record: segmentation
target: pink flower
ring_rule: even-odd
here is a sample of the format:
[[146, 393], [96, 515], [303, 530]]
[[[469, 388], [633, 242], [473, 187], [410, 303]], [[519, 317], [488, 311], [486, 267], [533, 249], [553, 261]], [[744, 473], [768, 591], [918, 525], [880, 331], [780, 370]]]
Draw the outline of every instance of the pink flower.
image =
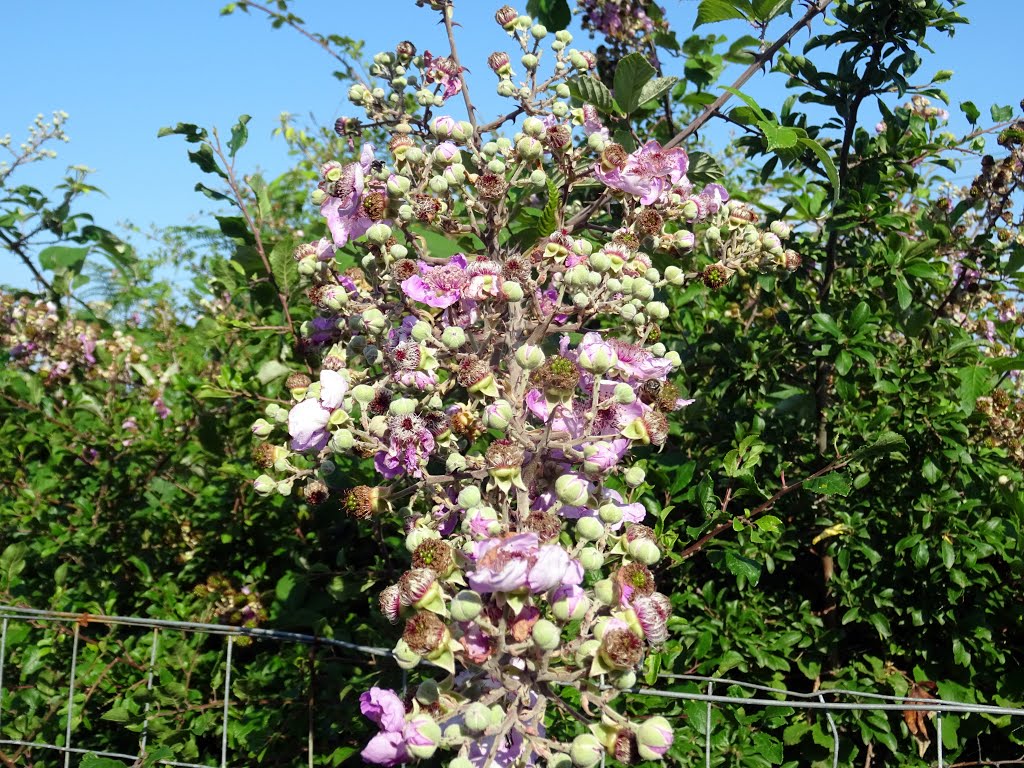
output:
[[545, 592], [560, 584], [580, 584], [584, 575], [580, 562], [571, 559], [566, 551], [559, 545], [538, 546], [538, 536], [533, 533], [523, 533], [500, 539], [491, 539], [475, 544], [476, 571], [466, 574], [470, 587], [479, 593], [510, 592], [526, 589], [534, 593]]
[[[321, 187], [328, 194], [321, 205], [321, 213], [325, 218], [336, 247], [342, 247], [351, 239], [359, 237], [365, 233], [373, 223], [363, 212], [361, 204], [365, 184], [364, 177], [369, 171], [374, 158], [374, 147], [369, 144], [364, 144], [359, 162], [345, 165], [338, 180], [322, 182]], [[324, 252], [318, 249], [318, 257]]]
[[453, 255], [447, 264], [432, 267], [423, 262], [418, 262], [420, 271], [419, 275], [413, 275], [401, 283], [402, 290], [409, 298], [436, 308], [446, 308], [458, 302], [469, 283], [470, 277], [467, 271], [467, 262], [465, 256], [460, 253]]
[[393, 691], [377, 687], [373, 687], [368, 691], [360, 695], [360, 709], [363, 715], [367, 717], [385, 731], [400, 731], [404, 728], [406, 709], [400, 698]]
[[423, 71], [425, 80], [440, 83], [443, 87], [442, 98], [447, 99], [461, 91], [462, 83], [461, 73], [464, 68], [460, 67], [449, 57], [434, 57], [428, 50], [423, 53]]
[[688, 166], [688, 157], [684, 149], [678, 148], [664, 150], [656, 140], [651, 140], [630, 155], [623, 167], [605, 171], [600, 164], [595, 164], [594, 169], [595, 176], [609, 187], [620, 190], [639, 198], [642, 204], [649, 205], [661, 199], [672, 187], [685, 182], [685, 176]]
[[338, 372], [325, 369], [321, 372], [319, 397], [304, 400], [293, 407], [289, 413], [288, 422], [289, 433], [292, 438], [291, 446], [294, 451], [319, 451], [325, 447], [329, 439], [327, 427], [333, 411], [340, 407], [348, 388], [348, 383]]

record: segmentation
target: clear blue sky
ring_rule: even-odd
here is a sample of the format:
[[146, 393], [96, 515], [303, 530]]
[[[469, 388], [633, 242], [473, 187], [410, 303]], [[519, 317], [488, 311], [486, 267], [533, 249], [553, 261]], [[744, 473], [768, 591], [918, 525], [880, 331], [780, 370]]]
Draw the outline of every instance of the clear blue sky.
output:
[[[270, 137], [281, 111], [310, 116], [325, 125], [349, 111], [345, 90], [331, 75], [333, 61], [320, 49], [289, 29], [273, 30], [262, 13], [218, 15], [226, 0], [3, 0], [4, 44], [0, 49], [0, 68], [6, 84], [0, 105], [0, 135], [9, 132], [17, 142], [35, 115], [61, 109], [70, 113], [70, 144], [59, 146], [60, 158], [18, 174], [16, 179], [48, 188], [67, 164], [84, 164], [97, 170], [91, 181], [106, 192], [82, 201], [100, 224], [116, 229], [117, 222], [130, 221], [142, 227], [188, 223], [211, 202], [192, 190], [203, 175], [187, 161], [184, 142], [179, 137], [155, 138], [159, 127], [182, 121], [228, 130], [240, 113], [251, 114], [250, 141], [239, 161], [246, 171], [259, 167], [271, 176], [288, 166], [283, 143]], [[1015, 104], [1022, 98], [1018, 39], [1024, 26], [1024, 0], [972, 0], [960, 11], [973, 21], [952, 40], [934, 37], [935, 55], [927, 56], [922, 74], [952, 68], [957, 74], [946, 86], [951, 98], [954, 131], [966, 128], [955, 104], [972, 98], [986, 117], [990, 103]], [[368, 53], [390, 49], [401, 39], [413, 39], [421, 49], [445, 52], [444, 30], [433, 24], [437, 14], [416, 7], [413, 0], [296, 0], [292, 8], [316, 32], [344, 34], [366, 40]], [[490, 51], [507, 48], [508, 37], [493, 23], [493, 0], [459, 0], [455, 12], [461, 21], [460, 54], [472, 71], [471, 89], [484, 114], [497, 108], [493, 78], [483, 61]], [[785, 95], [778, 76], [754, 79], [745, 89], [767, 107], [778, 107]], [[694, 0], [662, 0], [680, 37], [690, 29], [698, 5]], [[28, 272], [7, 255], [0, 257], [0, 283], [29, 286]], [[701, 33], [743, 34], [746, 24], [737, 22], [701, 28]], [[768, 34], [769, 39], [788, 25], [784, 18]], [[667, 75], [682, 62], [669, 61]], [[580, 34], [575, 42], [583, 47], [588, 40]]]

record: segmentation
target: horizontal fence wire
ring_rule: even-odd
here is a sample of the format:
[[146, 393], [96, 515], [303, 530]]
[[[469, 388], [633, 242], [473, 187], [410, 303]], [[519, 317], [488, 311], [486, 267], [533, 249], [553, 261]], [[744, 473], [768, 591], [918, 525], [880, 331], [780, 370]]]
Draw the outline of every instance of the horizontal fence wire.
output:
[[[343, 649], [372, 657], [384, 657], [395, 660], [391, 649], [349, 642], [328, 637], [271, 629], [171, 620], [50, 611], [0, 604], [0, 745], [56, 751], [64, 755], [64, 768], [69, 768], [72, 755], [92, 755], [122, 760], [141, 761], [147, 753], [150, 704], [145, 705], [138, 754], [88, 749], [77, 744], [72, 747], [75, 688], [81, 628], [89, 625], [124, 626], [152, 631], [146, 682], [147, 690], [152, 692], [162, 630], [225, 637], [223, 704], [221, 716], [219, 761], [212, 763], [196, 763], [162, 759], [157, 763], [175, 768], [226, 768], [229, 764], [228, 724], [231, 710], [232, 656], [236, 637]], [[838, 688], [820, 688], [811, 692], [796, 691], [733, 679], [686, 674], [663, 673], [658, 677], [670, 685], [691, 684], [704, 687], [705, 692], [670, 690], [639, 686], [627, 689], [634, 694], [706, 703], [704, 762], [710, 768], [712, 759], [712, 706], [750, 706], [824, 711], [833, 739], [833, 768], [839, 767], [840, 734], [832, 713], [841, 711], [880, 712], [894, 711], [934, 713], [937, 739], [936, 753], [939, 768], [945, 768], [942, 741], [942, 714], [1024, 717], [1024, 708], [991, 705], [937, 698], [918, 699]], [[72, 625], [72, 650], [67, 700], [68, 712], [63, 744], [3, 738], [5, 679], [5, 662], [8, 649], [9, 626], [13, 622]], [[738, 695], [714, 692], [732, 686], [766, 695]], [[308, 747], [312, 766], [312, 730]], [[407, 678], [403, 669], [402, 682], [404, 689]]]

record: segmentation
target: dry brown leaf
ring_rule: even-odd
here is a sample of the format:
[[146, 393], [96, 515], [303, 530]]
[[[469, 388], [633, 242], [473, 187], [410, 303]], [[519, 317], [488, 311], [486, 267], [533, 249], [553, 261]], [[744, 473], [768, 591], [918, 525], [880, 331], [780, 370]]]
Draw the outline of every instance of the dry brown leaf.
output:
[[[923, 758], [931, 744], [931, 740], [926, 725], [928, 719], [934, 719], [935, 711], [915, 710], [903, 710], [904, 721], [917, 744], [919, 756]], [[927, 700], [935, 698], [929, 691], [935, 689], [935, 684], [929, 680], [922, 683], [914, 683], [911, 687], [907, 697], [907, 701], [915, 701]]]

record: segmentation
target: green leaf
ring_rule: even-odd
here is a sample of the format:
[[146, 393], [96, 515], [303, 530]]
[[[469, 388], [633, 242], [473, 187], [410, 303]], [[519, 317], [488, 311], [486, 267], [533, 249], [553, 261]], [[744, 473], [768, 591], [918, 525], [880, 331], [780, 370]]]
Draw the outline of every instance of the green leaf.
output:
[[634, 52], [629, 54], [620, 60], [616, 68], [614, 79], [614, 89], [615, 101], [626, 114], [632, 113], [641, 103], [640, 98], [642, 88], [656, 75], [656, 70], [642, 54]]
[[678, 77], [671, 76], [669, 77], [659, 77], [649, 81], [642, 87], [639, 99], [639, 104], [645, 104], [660, 97], [672, 89], [679, 80]]
[[582, 75], [566, 81], [571, 95], [583, 102], [594, 106], [599, 112], [607, 114], [613, 111], [614, 106], [611, 92], [601, 81], [588, 75]]
[[782, 14], [788, 12], [794, 0], [753, 0], [753, 10], [755, 19], [760, 22], [768, 22]]
[[197, 143], [206, 139], [208, 135], [206, 130], [190, 123], [179, 123], [173, 127], [164, 127], [160, 128], [157, 134], [158, 138], [164, 137], [170, 135], [183, 135], [188, 143]]
[[64, 271], [79, 272], [90, 251], [88, 247], [51, 246], [42, 250], [38, 256], [40, 266], [44, 269], [52, 271]]
[[79, 764], [80, 768], [125, 768], [125, 763], [119, 760], [106, 757], [101, 757], [91, 754], [87, 754], [81, 760]]
[[299, 284], [299, 277], [297, 265], [293, 257], [294, 244], [291, 239], [286, 239], [277, 243], [271, 251], [268, 258], [274, 279], [281, 294], [288, 296]]
[[541, 237], [545, 237], [549, 235], [557, 229], [559, 224], [557, 215], [561, 204], [561, 193], [558, 187], [552, 179], [548, 178], [546, 182], [547, 186], [548, 197], [538, 224], [538, 232]]
[[897, 295], [898, 304], [901, 310], [905, 310], [909, 307], [913, 300], [913, 293], [905, 277], [901, 274], [896, 274], [893, 279]]
[[229, 153], [230, 158], [234, 158], [238, 150], [242, 148], [247, 141], [248, 137], [247, 123], [251, 120], [251, 116], [243, 114], [238, 118], [238, 122], [234, 125], [231, 131], [231, 137], [228, 143]]
[[201, 183], [197, 183], [194, 188], [195, 191], [200, 192], [211, 199], [219, 201], [224, 201], [235, 204], [235, 200], [227, 195], [211, 188]]
[[970, 101], [965, 101], [960, 103], [960, 108], [971, 125], [976, 125], [981, 113], [974, 103]]
[[1003, 122], [1011, 120], [1013, 115], [1013, 110], [1011, 106], [1004, 106], [992, 105], [990, 109], [991, 118], [995, 122]]
[[262, 363], [257, 371], [256, 376], [259, 382], [265, 386], [276, 380], [283, 378], [288, 375], [291, 371], [287, 366], [276, 360], [269, 360]]
[[737, 577], [742, 577], [746, 579], [750, 586], [755, 586], [759, 580], [762, 570], [762, 565], [754, 560], [730, 552], [725, 555], [726, 568]]
[[526, 12], [546, 27], [551, 31], [558, 31], [566, 29], [571, 22], [572, 14], [567, 0], [527, 0]]
[[780, 126], [770, 121], [758, 121], [757, 125], [763, 132], [767, 141], [766, 150], [771, 151], [779, 149], [789, 149], [796, 146], [798, 142], [798, 134], [794, 129]]
[[814, 493], [825, 495], [840, 495], [845, 497], [850, 493], [851, 485], [849, 480], [846, 475], [840, 472], [832, 472], [823, 476], [811, 479], [804, 483], [804, 488]]
[[733, 19], [741, 19], [750, 20], [752, 9], [749, 0], [701, 0], [694, 27], [704, 24]]
[[722, 89], [739, 98], [754, 112], [760, 121], [772, 123], [767, 116], [756, 102], [751, 97], [732, 87], [728, 86], [722, 86]]
[[850, 457], [851, 460], [857, 460], [871, 456], [884, 455], [907, 447], [906, 440], [900, 435], [894, 432], [884, 432], [871, 445], [865, 446], [853, 452]]
[[724, 171], [718, 162], [708, 153], [696, 151], [689, 154], [689, 164], [687, 172], [687, 176], [691, 182], [702, 185], [713, 183], [721, 180], [724, 176]]
[[220, 167], [217, 162], [212, 148], [210, 144], [203, 142], [197, 151], [188, 151], [188, 156], [191, 162], [195, 163], [204, 173], [213, 173], [219, 175], [223, 178], [228, 179], [227, 175]]
[[761, 530], [765, 532], [774, 532], [780, 529], [782, 525], [782, 521], [776, 515], [764, 515], [756, 520], [756, 526]]
[[966, 414], [973, 412], [977, 399], [988, 392], [991, 388], [993, 383], [993, 377], [990, 369], [982, 366], [969, 365], [959, 369], [956, 374], [960, 381], [958, 392], [962, 410]]
[[809, 138], [800, 138], [799, 143], [812, 151], [819, 159], [833, 188], [833, 202], [838, 201], [840, 192], [840, 184], [838, 172], [830, 154], [826, 151], [824, 147], [816, 141]]

